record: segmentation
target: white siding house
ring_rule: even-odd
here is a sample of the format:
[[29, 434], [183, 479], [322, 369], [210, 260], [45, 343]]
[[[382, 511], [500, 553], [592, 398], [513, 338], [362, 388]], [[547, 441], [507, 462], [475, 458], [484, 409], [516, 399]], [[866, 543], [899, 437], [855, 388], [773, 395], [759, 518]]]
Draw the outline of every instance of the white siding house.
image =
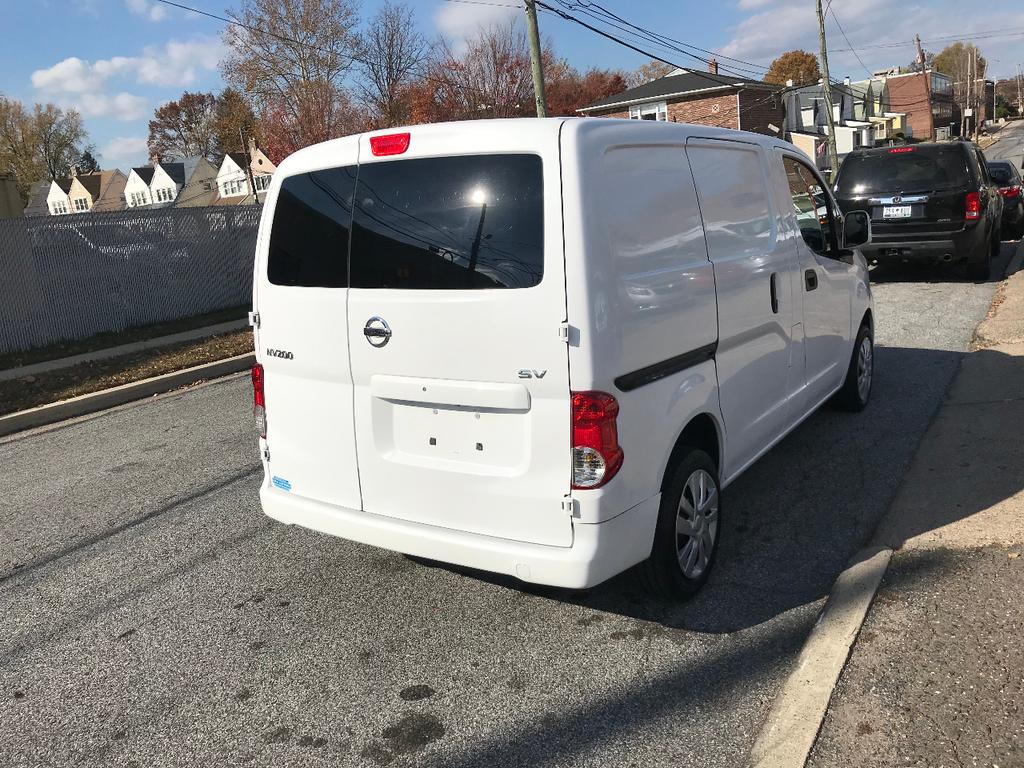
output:
[[71, 204], [69, 194], [71, 179], [60, 180], [66, 184], [66, 188], [56, 181], [51, 181], [46, 200], [47, 207], [51, 215], [61, 215], [68, 214], [72, 212]]
[[173, 203], [176, 199], [181, 187], [164, 168], [162, 164], [158, 163], [153, 166], [151, 180], [149, 186], [151, 201], [156, 205], [167, 205]]
[[224, 157], [217, 174], [216, 181], [218, 189], [218, 193], [221, 198], [231, 198], [248, 196], [251, 192], [247, 174], [245, 155], [241, 153], [229, 153]]
[[132, 169], [128, 176], [124, 192], [127, 209], [148, 206], [154, 202], [150, 185], [154, 175], [154, 169], [150, 167], [138, 167]]

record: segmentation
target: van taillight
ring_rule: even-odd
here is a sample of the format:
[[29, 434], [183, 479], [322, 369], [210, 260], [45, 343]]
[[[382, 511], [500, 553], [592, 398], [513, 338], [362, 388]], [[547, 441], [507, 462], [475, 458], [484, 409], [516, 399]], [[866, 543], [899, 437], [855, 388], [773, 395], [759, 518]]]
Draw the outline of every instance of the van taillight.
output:
[[967, 192], [965, 200], [965, 220], [978, 220], [980, 216], [981, 206], [980, 194], [977, 192]]
[[253, 388], [254, 415], [257, 428], [261, 437], [265, 438], [267, 433], [266, 424], [265, 398], [264, 387], [264, 370], [262, 364], [256, 363], [251, 370], [251, 376]]
[[371, 151], [374, 156], [385, 156], [402, 154], [407, 150], [410, 144], [410, 133], [399, 133], [397, 134], [392, 134], [370, 137], [370, 141]]
[[577, 489], [590, 489], [599, 487], [608, 482], [617, 472], [623, 463], [623, 452], [618, 443], [616, 420], [619, 408], [618, 403], [612, 395], [601, 392], [579, 392], [572, 394], [572, 459], [573, 471], [572, 488]]

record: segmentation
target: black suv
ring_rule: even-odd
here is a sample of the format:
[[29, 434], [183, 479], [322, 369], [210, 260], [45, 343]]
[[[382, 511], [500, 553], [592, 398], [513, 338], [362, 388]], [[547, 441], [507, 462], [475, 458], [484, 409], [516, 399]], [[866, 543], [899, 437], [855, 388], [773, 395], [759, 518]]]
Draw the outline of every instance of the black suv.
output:
[[999, 250], [1003, 202], [980, 150], [970, 142], [959, 141], [947, 143], [927, 143], [853, 151], [843, 160], [836, 181], [836, 194], [842, 211], [865, 210], [872, 220], [872, 242], [861, 249], [868, 262], [913, 259], [966, 262], [969, 277], [980, 279], [988, 277], [991, 259]]

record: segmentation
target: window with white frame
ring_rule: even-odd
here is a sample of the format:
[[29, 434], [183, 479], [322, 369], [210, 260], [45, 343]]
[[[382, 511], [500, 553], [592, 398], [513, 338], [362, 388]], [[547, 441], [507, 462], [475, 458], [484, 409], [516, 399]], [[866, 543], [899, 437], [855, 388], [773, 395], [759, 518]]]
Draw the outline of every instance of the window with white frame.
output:
[[132, 207], [147, 205], [150, 203], [148, 195], [144, 192], [132, 192], [130, 199]]
[[265, 174], [258, 174], [254, 176], [254, 184], [257, 192], [264, 192], [269, 186], [271, 178], [271, 175]]
[[221, 197], [227, 197], [243, 194], [247, 189], [244, 179], [230, 179], [221, 184]]
[[667, 103], [663, 101], [630, 106], [630, 119], [652, 120], [661, 121], [667, 121]]
[[61, 200], [53, 202], [51, 210], [54, 215], [60, 215], [69, 213], [69, 211], [66, 202]]
[[76, 212], [87, 212], [89, 209], [88, 199], [84, 198], [77, 198], [73, 200], [73, 207]]

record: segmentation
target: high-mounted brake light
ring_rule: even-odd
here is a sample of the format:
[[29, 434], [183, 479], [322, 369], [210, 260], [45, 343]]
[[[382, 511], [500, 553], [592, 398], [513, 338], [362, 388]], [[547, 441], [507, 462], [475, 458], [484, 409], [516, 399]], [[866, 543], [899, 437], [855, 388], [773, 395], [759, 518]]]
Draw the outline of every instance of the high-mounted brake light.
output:
[[616, 420], [619, 408], [618, 403], [612, 395], [601, 392], [578, 392], [572, 394], [572, 458], [573, 472], [572, 489], [592, 489], [604, 485], [616, 474], [622, 464], [624, 454], [618, 443]]
[[266, 438], [267, 431], [266, 426], [265, 396], [264, 389], [264, 370], [262, 364], [256, 363], [251, 370], [251, 377], [253, 389], [254, 415], [255, 421], [260, 437]]
[[402, 154], [407, 151], [410, 143], [410, 133], [399, 133], [397, 134], [392, 134], [370, 137], [370, 144], [373, 156], [386, 156]]
[[980, 218], [981, 206], [980, 193], [972, 191], [967, 193], [965, 199], [965, 220], [977, 220]]
[[896, 154], [913, 152], [915, 148], [911, 147], [897, 147], [889, 149], [889, 153]]

